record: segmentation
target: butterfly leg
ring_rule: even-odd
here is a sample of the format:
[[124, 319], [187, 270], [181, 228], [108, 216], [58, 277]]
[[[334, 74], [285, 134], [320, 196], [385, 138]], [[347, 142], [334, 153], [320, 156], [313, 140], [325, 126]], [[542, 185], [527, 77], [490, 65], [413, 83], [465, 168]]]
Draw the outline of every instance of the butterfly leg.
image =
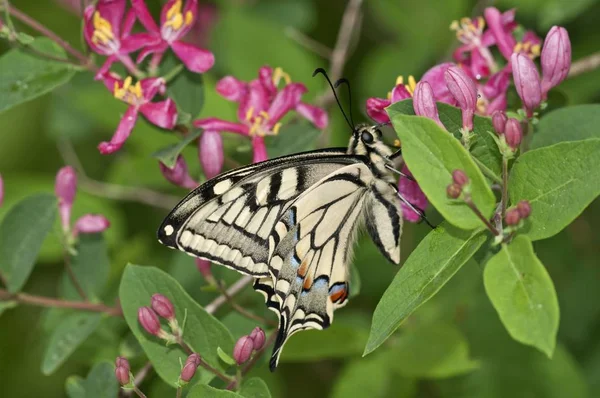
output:
[[412, 204], [406, 199], [403, 196], [400, 192], [397, 192], [397, 195], [401, 201], [405, 203], [409, 208], [417, 214], [418, 214], [422, 221], [423, 221], [429, 226], [433, 229], [437, 228], [426, 218], [424, 210], [420, 209], [421, 208], [416, 207]]

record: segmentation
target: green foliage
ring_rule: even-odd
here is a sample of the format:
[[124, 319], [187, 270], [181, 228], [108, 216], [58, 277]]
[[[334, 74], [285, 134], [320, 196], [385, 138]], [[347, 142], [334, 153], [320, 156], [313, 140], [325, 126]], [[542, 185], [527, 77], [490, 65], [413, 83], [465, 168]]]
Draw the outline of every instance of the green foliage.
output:
[[557, 109], [545, 115], [541, 118], [531, 142], [531, 149], [539, 148], [566, 141], [575, 141], [584, 140], [590, 138], [600, 138], [600, 105], [594, 104], [587, 104]]
[[485, 217], [489, 218], [494, 210], [495, 199], [493, 194], [481, 172], [468, 153], [455, 138], [429, 119], [393, 112], [393, 105], [389, 110], [390, 117], [403, 146], [403, 157], [421, 188], [431, 202], [447, 221], [456, 226], [466, 229], [474, 229], [480, 226], [481, 222], [466, 205], [455, 202], [447, 197], [446, 188], [452, 181], [452, 172], [457, 169], [464, 170], [470, 179], [472, 199]]
[[48, 375], [57, 370], [68, 358], [96, 329], [99, 325], [102, 319], [102, 315], [97, 313], [74, 313], [61, 320], [52, 333], [42, 361], [41, 370], [43, 374]]
[[[228, 352], [232, 352], [234, 342], [230, 333], [218, 320], [208, 313], [184, 291], [182, 287], [168, 274], [153, 267], [146, 267], [129, 264], [125, 269], [121, 282], [119, 295], [125, 318], [130, 328], [153, 364], [156, 371], [161, 378], [174, 387], [181, 371], [180, 360], [186, 361], [187, 355], [181, 348], [174, 346], [166, 346], [164, 342], [158, 338], [149, 334], [142, 328], [137, 319], [137, 312], [140, 307], [150, 305], [152, 294], [159, 293], [165, 295], [174, 305], [177, 319], [181, 327], [185, 316], [186, 321], [183, 336], [183, 340], [209, 364], [215, 368], [224, 370], [217, 352], [217, 346]], [[199, 368], [194, 379], [204, 382], [209, 382], [214, 375]]]
[[187, 135], [176, 144], [172, 144], [157, 151], [152, 154], [153, 157], [161, 161], [165, 165], [170, 168], [173, 168], [175, 165], [178, 157], [187, 145], [196, 139], [200, 137], [202, 130], [195, 130]]
[[200, 74], [193, 73], [184, 68], [181, 64], [178, 65], [174, 62], [165, 62], [163, 68], [166, 74], [170, 72], [165, 68], [180, 68], [182, 69], [173, 80], [168, 83], [167, 90], [169, 97], [173, 99], [177, 106], [178, 113], [185, 112], [193, 118], [196, 118], [200, 113], [204, 104], [204, 85], [203, 76]]
[[114, 364], [107, 362], [98, 362], [92, 367], [85, 380], [77, 376], [72, 376], [67, 379], [65, 387], [69, 398], [113, 398], [118, 395], [119, 387], [114, 374]]
[[230, 391], [218, 389], [204, 384], [198, 384], [193, 387], [189, 390], [187, 397], [190, 398], [242, 398], [242, 395]]
[[4, 54], [0, 59], [0, 75], [2, 79], [0, 83], [0, 91], [2, 95], [0, 101], [0, 112], [7, 110], [17, 105], [28, 101], [47, 93], [68, 82], [75, 73], [74, 68], [67, 63], [48, 60], [33, 54], [33, 51], [64, 59], [66, 58], [64, 50], [48, 38], [39, 38], [27, 46], [32, 50], [20, 49], [14, 49]]
[[552, 281], [542, 264], [534, 253], [531, 241], [527, 236], [518, 236], [509, 245], [503, 245], [501, 250], [487, 262], [484, 273], [484, 282], [487, 294], [497, 311], [503, 323], [512, 337], [522, 343], [534, 346], [551, 358], [554, 352], [559, 321], [559, 313], [558, 302]]
[[279, 135], [272, 137], [267, 137], [266, 141], [269, 158], [272, 158], [287, 155], [294, 153], [315, 149], [315, 140], [321, 135], [321, 131], [306, 122], [301, 122], [288, 125], [282, 128]]
[[532, 210], [531, 215], [527, 221], [528, 225], [527, 235], [533, 240], [545, 239], [554, 235], [559, 232], [574, 220], [600, 193], [600, 159], [597, 155], [600, 151], [600, 139], [590, 139], [581, 141], [560, 143], [530, 151], [519, 157], [511, 171], [509, 185], [509, 193], [511, 202], [515, 204], [520, 200], [529, 200]]
[[[84, 291], [93, 298], [99, 298], [107, 282], [110, 269], [110, 262], [104, 238], [101, 234], [81, 234], [76, 248], [77, 253], [71, 257], [71, 267], [76, 278]], [[65, 272], [63, 279], [63, 296], [77, 299], [78, 295], [74, 288], [70, 279]]]
[[258, 378], [250, 378], [243, 383], [240, 390], [240, 395], [249, 398], [271, 398], [271, 395], [267, 385], [262, 379]]
[[430, 233], [415, 249], [383, 295], [374, 312], [371, 330], [367, 344], [364, 351], [365, 355], [373, 351], [383, 343], [402, 323], [413, 312], [421, 305], [428, 300], [459, 270], [462, 265], [470, 259], [486, 240], [486, 236], [479, 230], [468, 232], [443, 224]]
[[17, 292], [24, 286], [32, 271], [39, 251], [46, 236], [53, 226], [57, 211], [57, 205], [55, 197], [47, 194], [39, 194], [25, 199], [13, 207], [5, 217], [0, 225], [0, 268], [7, 283], [7, 287], [10, 292]]

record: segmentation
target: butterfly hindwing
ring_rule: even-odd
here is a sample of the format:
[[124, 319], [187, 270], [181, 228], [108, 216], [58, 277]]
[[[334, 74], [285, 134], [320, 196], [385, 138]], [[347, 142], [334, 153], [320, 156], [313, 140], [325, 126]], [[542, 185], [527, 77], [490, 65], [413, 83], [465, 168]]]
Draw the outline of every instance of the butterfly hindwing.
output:
[[325, 176], [343, 167], [360, 161], [359, 157], [345, 154], [344, 149], [332, 149], [309, 152], [278, 158], [240, 168], [223, 174], [203, 184], [190, 193], [171, 213], [165, 220], [158, 231], [159, 241], [168, 246], [234, 269], [242, 273], [258, 277], [268, 276], [268, 239], [277, 221], [288, 208], [290, 203], [311, 186]]

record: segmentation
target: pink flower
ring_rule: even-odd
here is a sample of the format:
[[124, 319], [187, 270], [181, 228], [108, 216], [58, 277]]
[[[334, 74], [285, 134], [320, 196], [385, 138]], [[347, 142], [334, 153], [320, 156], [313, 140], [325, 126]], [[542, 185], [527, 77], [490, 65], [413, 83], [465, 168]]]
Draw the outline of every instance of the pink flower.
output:
[[511, 58], [514, 83], [518, 94], [522, 101], [525, 108], [531, 117], [533, 110], [537, 108], [541, 102], [541, 83], [538, 71], [534, 63], [527, 55], [520, 53], [514, 53]]
[[489, 27], [488, 31], [483, 40], [487, 42], [490, 45], [495, 44], [502, 55], [509, 61], [516, 45], [516, 41], [512, 35], [512, 32], [517, 26], [514, 20], [516, 10], [512, 9], [504, 13], [493, 7], [487, 7], [484, 12], [485, 19]]
[[189, 382], [195, 374], [197, 369], [201, 362], [200, 356], [196, 353], [192, 353], [187, 359], [183, 368], [180, 375], [180, 379], [185, 382]]
[[475, 19], [463, 18], [459, 21], [454, 21], [451, 25], [451, 29], [456, 31], [457, 39], [464, 44], [453, 52], [453, 57], [456, 62], [460, 63], [462, 67], [466, 69], [473, 78], [478, 80], [489, 76], [491, 70], [496, 67], [495, 62], [491, 53], [488, 48], [491, 44], [492, 40], [490, 35], [484, 35], [485, 21], [481, 16]]
[[547, 34], [541, 54], [542, 78], [542, 94], [545, 99], [549, 90], [557, 85], [567, 77], [571, 63], [571, 45], [568, 33], [563, 27], [553, 26]]
[[96, 5], [89, 5], [84, 12], [84, 21], [83, 34], [89, 46], [94, 52], [108, 57], [96, 75], [96, 79], [101, 79], [115, 61], [121, 61], [131, 72], [137, 69], [128, 54], [138, 50], [152, 41], [152, 36], [146, 33], [130, 34], [136, 18], [132, 9], [125, 14], [126, 0], [99, 0]]
[[75, 222], [74, 231], [74, 236], [76, 236], [80, 233], [89, 234], [102, 232], [110, 227], [110, 223], [108, 219], [101, 215], [87, 214], [82, 216]]
[[211, 262], [207, 260], [198, 258], [195, 258], [195, 262], [198, 270], [203, 276], [205, 279], [209, 280], [213, 278], [211, 271]]
[[253, 330], [250, 335], [250, 337], [253, 341], [253, 345], [254, 349], [258, 351], [259, 350], [263, 348], [265, 343], [266, 339], [265, 333], [263, 329], [257, 326]]
[[[394, 87], [388, 94], [387, 99], [374, 97], [367, 99], [366, 106], [366, 110], [369, 117], [379, 123], [386, 123], [390, 121], [385, 109], [389, 106], [394, 103], [413, 97], [417, 84], [416, 80], [410, 75], [406, 84], [401, 76], [398, 78]], [[422, 77], [421, 82], [427, 82], [432, 90], [434, 95], [435, 100], [448, 103], [452, 105], [456, 103], [455, 99], [451, 96], [444, 80], [444, 73], [453, 63], [444, 63], [435, 66], [428, 70]]]
[[204, 73], [214, 66], [214, 56], [212, 52], [192, 45], [181, 40], [192, 28], [198, 16], [198, 0], [187, 0], [184, 5], [182, 0], [168, 0], [162, 9], [160, 19], [160, 29], [156, 24], [147, 7], [144, 0], [132, 0], [132, 7], [141, 23], [154, 36], [154, 42], [142, 50], [138, 58], [138, 63], [149, 54], [154, 54], [151, 64], [156, 67], [169, 47], [191, 72]]
[[478, 113], [485, 115], [490, 115], [495, 111], [502, 111], [506, 110], [507, 102], [507, 94], [510, 83], [510, 68], [504, 68], [490, 77], [485, 84], [479, 86], [478, 92], [480, 96], [477, 102]]
[[177, 112], [175, 104], [173, 100], [169, 98], [165, 100], [157, 102], [150, 102], [157, 94], [164, 94], [166, 89], [164, 79], [160, 78], [152, 78], [142, 79], [133, 85], [131, 76], [122, 81], [109, 73], [103, 76], [105, 85], [113, 92], [114, 97], [123, 101], [130, 105], [121, 119], [118, 127], [110, 142], [103, 142], [99, 144], [98, 148], [102, 154], [110, 154], [120, 149], [129, 136], [137, 120], [138, 113], [142, 113], [148, 121], [164, 129], [172, 129], [175, 125], [177, 118]]
[[159, 162], [159, 165], [161, 172], [166, 179], [175, 185], [183, 187], [183, 188], [192, 189], [198, 186], [198, 183], [190, 176], [188, 172], [187, 165], [182, 155], [179, 155], [173, 168], [169, 168], [161, 162]]
[[414, 92], [413, 107], [416, 115], [429, 118], [433, 120], [443, 129], [445, 129], [444, 125], [440, 121], [433, 91], [429, 83], [422, 81], [418, 83]]
[[521, 142], [522, 138], [522, 128], [520, 123], [517, 119], [509, 118], [506, 123], [505, 128], [504, 137], [505, 135], [506, 142], [511, 149], [516, 150], [519, 146]]
[[[424, 211], [428, 205], [428, 201], [425, 195], [420, 188], [417, 182], [404, 177], [400, 177], [398, 187], [398, 192], [410, 203], [416, 208]], [[401, 202], [401, 206], [403, 213], [403, 218], [410, 222], [416, 222], [420, 221], [420, 215], [415, 212], [407, 205], [403, 202]], [[403, 173], [409, 176], [413, 176], [405, 164], [402, 169]]]
[[71, 212], [77, 188], [77, 177], [74, 169], [70, 166], [65, 166], [58, 171], [55, 181], [55, 194], [58, 199], [58, 204], [62, 227], [64, 232], [67, 232], [70, 228]]
[[477, 104], [477, 89], [475, 84], [467, 74], [460, 68], [454, 66], [447, 69], [445, 73], [445, 79], [450, 92], [456, 100], [462, 112], [462, 116], [463, 128], [469, 131], [473, 130], [473, 120], [474, 114]]
[[162, 330], [158, 316], [151, 308], [145, 306], [138, 309], [138, 320], [142, 327], [149, 333], [153, 335], [159, 336]]
[[505, 113], [506, 112], [500, 111], [495, 111], [492, 115], [492, 124], [496, 133], [501, 136], [504, 133], [506, 125], [508, 118]]
[[211, 179], [220, 173], [222, 169], [224, 161], [223, 146], [222, 136], [217, 132], [208, 130], [203, 132], [200, 138], [198, 146], [199, 157], [202, 168], [207, 179]]
[[160, 316], [168, 320], [174, 319], [175, 315], [175, 310], [173, 305], [171, 301], [165, 296], [157, 293], [152, 295], [151, 300], [151, 306], [154, 311]]
[[249, 336], [242, 336], [236, 343], [233, 352], [233, 357], [236, 362], [240, 365], [248, 361], [250, 358], [254, 349], [254, 340]]
[[[219, 81], [216, 88], [218, 93], [228, 100], [239, 103], [237, 114], [238, 122], [232, 122], [215, 118], [207, 118], [194, 121], [194, 126], [205, 130], [203, 134], [209, 136], [200, 142], [200, 155], [204, 157], [205, 150], [201, 147], [205, 145], [210, 146], [208, 152], [213, 149], [219, 153], [209, 153], [209, 160], [201, 160], [203, 167], [213, 173], [221, 168], [220, 164], [222, 153], [221, 144], [215, 139], [213, 134], [223, 132], [232, 132], [251, 138], [253, 149], [253, 161], [258, 162], [267, 159], [267, 155], [264, 136], [277, 135], [281, 126], [281, 119], [289, 112], [294, 110], [319, 128], [324, 128], [328, 122], [327, 115], [323, 109], [301, 102], [301, 97], [307, 91], [302, 83], [292, 83], [288, 75], [278, 68], [273, 71], [270, 67], [264, 66], [259, 71], [259, 77], [249, 82], [243, 82], [231, 76], [225, 77]], [[283, 88], [279, 88], [279, 83], [282, 79], [286, 82]]]

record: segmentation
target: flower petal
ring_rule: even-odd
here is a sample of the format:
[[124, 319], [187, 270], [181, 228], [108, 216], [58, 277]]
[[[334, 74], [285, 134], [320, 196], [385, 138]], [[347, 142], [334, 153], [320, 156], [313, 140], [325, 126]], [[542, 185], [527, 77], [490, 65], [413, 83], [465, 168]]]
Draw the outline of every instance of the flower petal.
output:
[[96, 11], [99, 13], [101, 17], [109, 22], [112, 28], [112, 31], [118, 39], [121, 35], [121, 26], [125, 13], [126, 4], [126, 0], [99, 0], [96, 5]]
[[[516, 40], [512, 37], [510, 26], [507, 26], [507, 21], [510, 25], [510, 17], [501, 14], [499, 10], [493, 7], [489, 7], [485, 9], [484, 14], [488, 26], [494, 37], [496, 45], [504, 57], [508, 60], [510, 60], [511, 55], [516, 44]], [[511, 17], [514, 19], [514, 12]]]
[[390, 120], [385, 110], [385, 108], [391, 104], [391, 101], [383, 98], [372, 97], [367, 99], [366, 104], [366, 110], [369, 117], [379, 123], [386, 123], [390, 121]]
[[84, 11], [83, 17], [84, 21], [83, 30], [83, 34], [86, 41], [92, 50], [97, 51], [97, 45], [92, 41], [93, 33], [95, 29], [93, 25], [93, 15], [95, 11], [95, 6], [91, 5], [86, 7]]
[[247, 126], [243, 124], [239, 123], [232, 122], [215, 118], [207, 118], [203, 119], [194, 120], [193, 125], [198, 128], [202, 128], [205, 130], [210, 130], [222, 132], [230, 132], [239, 134], [247, 136], [249, 131]]
[[[141, 63], [148, 55], [153, 54], [160, 54], [161, 58], [169, 47], [167, 43], [160, 38], [160, 41], [153, 45], [149, 45], [141, 49], [138, 55], [136, 62]], [[153, 59], [153, 63], [155, 62]]]
[[530, 115], [535, 108], [537, 108], [541, 101], [541, 81], [535, 63], [527, 55], [520, 53], [513, 53], [511, 60], [512, 68], [515, 87], [525, 107]]
[[273, 126], [288, 112], [292, 109], [296, 108], [300, 101], [302, 96], [307, 90], [303, 84], [299, 83], [292, 83], [287, 85], [280, 91], [277, 94], [273, 100], [269, 108], [268, 113], [270, 117], [268, 122], [269, 128]]
[[198, 150], [199, 157], [202, 168], [207, 179], [211, 179], [220, 173], [222, 169], [224, 161], [223, 144], [222, 138], [219, 132], [212, 130], [205, 130], [200, 138]]
[[[428, 200], [416, 181], [409, 180], [408, 178], [400, 177], [398, 187], [398, 192], [410, 203], [416, 208], [424, 211], [428, 205]], [[401, 207], [403, 211], [403, 218], [408, 221], [412, 222], [416, 222], [420, 221], [420, 216], [416, 213], [407, 205], [403, 202], [401, 202]], [[403, 165], [402, 172], [407, 175], [412, 176], [412, 174], [406, 165]]]
[[121, 38], [121, 39], [124, 38], [128, 37], [136, 21], [137, 17], [134, 9], [130, 8], [126, 13], [125, 18], [122, 25]]
[[444, 125], [440, 121], [434, 94], [430, 84], [425, 81], [420, 81], [416, 86], [413, 99], [413, 107], [416, 115], [429, 118], [433, 120], [443, 129], [445, 129]]
[[239, 80], [232, 76], [226, 76], [219, 80], [216, 85], [216, 90], [220, 95], [226, 99], [231, 101], [238, 102], [247, 94], [247, 84]]
[[277, 88], [273, 81], [273, 69], [268, 66], [264, 66], [259, 69], [259, 80], [263, 86], [267, 91], [269, 96], [272, 97], [277, 93]]
[[175, 103], [172, 99], [169, 98], [159, 102], [149, 102], [144, 104], [139, 107], [139, 111], [145, 116], [148, 121], [164, 129], [171, 129], [175, 126], [177, 119], [177, 111]]
[[157, 37], [149, 33], [137, 33], [139, 34], [134, 34], [122, 39], [120, 48], [119, 53], [123, 54], [127, 54], [138, 50], [145, 46], [148, 46], [156, 43], [160, 38], [157, 39]]
[[401, 101], [412, 97], [411, 93], [407, 89], [406, 85], [402, 84], [398, 84], [392, 89], [391, 96], [391, 102], [393, 103]]
[[199, 48], [193, 45], [179, 41], [171, 42], [171, 47], [174, 52], [190, 71], [198, 73], [203, 73], [211, 69], [214, 64], [215, 60], [213, 53], [207, 50]]
[[162, 174], [167, 180], [175, 185], [190, 189], [194, 189], [199, 184], [189, 175], [187, 165], [182, 155], [178, 155], [175, 166], [173, 168], [169, 168], [159, 161], [159, 166]]
[[296, 112], [297, 112], [311, 122], [320, 129], [324, 129], [328, 123], [328, 115], [326, 111], [316, 106], [300, 102], [296, 107]]
[[256, 136], [252, 138], [253, 156], [253, 163], [258, 163], [267, 160], [268, 158], [266, 147], [263, 137]]
[[[110, 70], [112, 64], [119, 58], [115, 55], [111, 55], [109, 56], [108, 56], [103, 64], [97, 72], [94, 78], [96, 80], [104, 80], [106, 86], [106, 80], [105, 76], [110, 75], [114, 75], [108, 71]], [[113, 89], [114, 85], [110, 88], [109, 88], [112, 93]]]
[[140, 85], [142, 90], [142, 94], [145, 100], [149, 101], [154, 98], [155, 95], [160, 94], [164, 94], [166, 91], [166, 83], [163, 77], [159, 77], [157, 78], [148, 78], [140, 80]]
[[451, 105], [455, 105], [456, 101], [452, 95], [449, 91], [444, 78], [444, 74], [446, 70], [450, 67], [455, 65], [452, 63], [443, 63], [435, 66], [428, 70], [422, 77], [420, 81], [428, 82], [434, 94], [436, 100], [447, 103]]
[[104, 155], [113, 153], [121, 148], [129, 136], [137, 120], [138, 110], [134, 106], [130, 106], [122, 117], [118, 127], [110, 142], [101, 142], [98, 146], [99, 151]]
[[110, 227], [110, 223], [108, 219], [102, 215], [86, 214], [81, 217], [76, 221], [74, 229], [74, 234], [77, 235], [80, 233], [99, 233], [105, 230]]
[[485, 111], [486, 115], [490, 115], [496, 111], [505, 111], [507, 108], [507, 104], [506, 93], [501, 93], [489, 103]]
[[158, 27], [148, 9], [146, 3], [145, 5], [145, 0], [131, 0], [132, 9], [134, 10], [140, 23], [143, 25], [146, 30], [157, 35], [160, 35], [160, 31]]
[[245, 93], [241, 98], [237, 113], [239, 121], [243, 121], [258, 115], [261, 111], [267, 111], [269, 104], [269, 96], [267, 91], [261, 83], [257, 80], [254, 80], [247, 84], [247, 89]]

